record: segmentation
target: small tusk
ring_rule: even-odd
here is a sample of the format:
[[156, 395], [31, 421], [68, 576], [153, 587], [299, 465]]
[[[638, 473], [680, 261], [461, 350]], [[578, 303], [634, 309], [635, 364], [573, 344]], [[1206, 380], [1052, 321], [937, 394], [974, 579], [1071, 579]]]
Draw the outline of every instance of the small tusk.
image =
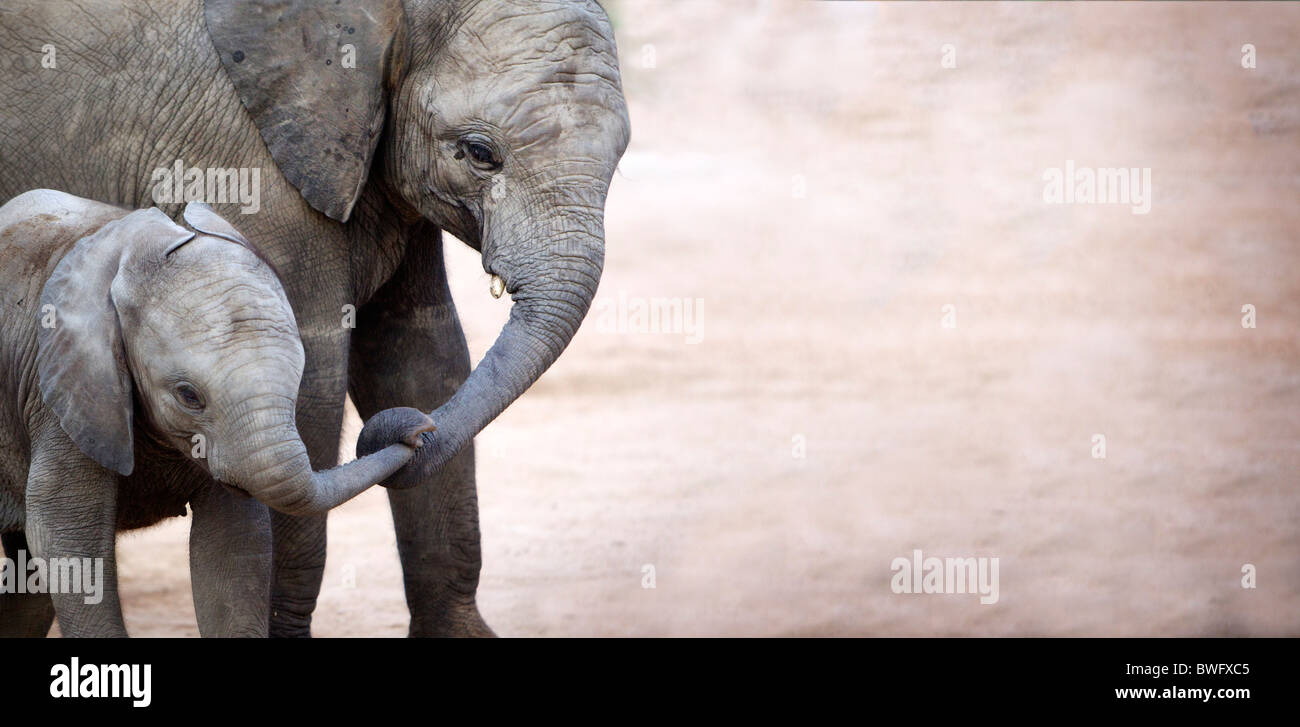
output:
[[493, 298], [500, 298], [505, 289], [505, 284], [501, 277], [494, 274], [492, 277], [490, 287], [490, 292]]

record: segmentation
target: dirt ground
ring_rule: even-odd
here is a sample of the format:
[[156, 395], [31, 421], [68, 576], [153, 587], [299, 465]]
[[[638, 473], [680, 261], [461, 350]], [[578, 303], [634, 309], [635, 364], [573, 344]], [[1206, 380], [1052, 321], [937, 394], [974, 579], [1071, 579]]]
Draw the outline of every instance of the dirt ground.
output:
[[[607, 265], [597, 306], [561, 362], [478, 438], [484, 564], [478, 602], [501, 635], [1300, 635], [1300, 55], [1300, 5], [870, 4], [701, 0], [611, 1], [634, 135], [607, 204]], [[317, 636], [402, 636], [408, 623], [387, 500], [377, 488], [331, 514], [328, 569], [313, 628]], [[119, 539], [127, 627], [135, 635], [196, 635], [186, 562], [187, 519]], [[917, 549], [936, 557], [998, 557], [1001, 599], [985, 606], [975, 596], [894, 594], [890, 562]], [[1044, 170], [1075, 166], [1152, 168], [1151, 213], [1134, 215], [1127, 205], [1045, 204]], [[449, 240], [453, 285], [475, 361], [493, 341], [509, 305], [492, 299], [475, 253]], [[619, 330], [618, 301], [690, 301], [694, 315], [659, 333]], [[1257, 588], [1242, 588], [1243, 565], [1256, 567]], [[1243, 305], [1256, 306], [1256, 328], [1242, 328]], [[1256, 47], [1256, 69], [1241, 66], [1245, 43]], [[1094, 434], [1106, 437], [1106, 458], [1094, 458]]]

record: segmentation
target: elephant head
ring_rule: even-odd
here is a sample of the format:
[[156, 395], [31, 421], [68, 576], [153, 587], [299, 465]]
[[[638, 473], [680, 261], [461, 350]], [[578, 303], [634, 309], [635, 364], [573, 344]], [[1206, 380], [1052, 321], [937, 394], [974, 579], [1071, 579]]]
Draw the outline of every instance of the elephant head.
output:
[[401, 214], [424, 217], [479, 250], [495, 296], [508, 291], [514, 300], [510, 317], [493, 346], [453, 397], [433, 415], [440, 430], [420, 456], [425, 464], [444, 462], [537, 380], [566, 348], [589, 309], [602, 273], [604, 254], [603, 214], [607, 189], [631, 135], [611, 25], [600, 5], [591, 0], [393, 0], [375, 3], [295, 3], [206, 0], [205, 21], [222, 62], [282, 173], [318, 212], [346, 222], [365, 184], [381, 184]]
[[59, 262], [42, 289], [42, 310], [54, 312], [53, 325], [39, 329], [37, 368], [42, 397], [77, 446], [99, 464], [126, 476], [134, 470], [137, 407], [146, 419], [149, 434], [192, 457], [216, 479], [281, 511], [297, 514], [321, 512], [343, 502], [396, 471], [410, 459], [420, 434], [433, 424], [414, 409], [385, 414], [403, 420], [383, 428], [391, 436], [378, 453], [326, 472], [314, 473], [295, 425], [295, 407], [305, 358], [294, 316], [276, 275], [239, 233], [205, 205], [191, 202], [183, 215], [194, 230], [183, 229], [156, 208], [127, 213], [79, 240]]

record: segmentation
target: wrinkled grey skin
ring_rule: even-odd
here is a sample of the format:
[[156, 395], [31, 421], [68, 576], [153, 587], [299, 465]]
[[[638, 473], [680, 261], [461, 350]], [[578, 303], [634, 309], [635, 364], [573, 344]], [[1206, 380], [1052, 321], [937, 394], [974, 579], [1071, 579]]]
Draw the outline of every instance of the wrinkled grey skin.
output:
[[[254, 167], [262, 169], [261, 210], [241, 217], [235, 204], [214, 206], [249, 236], [277, 267], [299, 323], [306, 358], [297, 425], [315, 468], [334, 465], [346, 394], [351, 394], [363, 418], [393, 406], [430, 410], [437, 429], [393, 483], [416, 486], [389, 494], [411, 617], [410, 635], [490, 635], [476, 605], [480, 552], [472, 438], [542, 374], [565, 348], [590, 306], [603, 266], [605, 194], [630, 133], [611, 28], [602, 10], [591, 0], [404, 0], [295, 3], [208, 1], [8, 0], [0, 18], [0, 48], [12, 70], [0, 74], [0, 196], [43, 185], [138, 208], [152, 204], [150, 171], [180, 160], [192, 167]], [[439, 231], [447, 230], [482, 252], [483, 270], [501, 277], [514, 302], [508, 324], [472, 374], [463, 334], [447, 287]], [[325, 559], [324, 517], [276, 516], [272, 635], [308, 635]], [[46, 42], [59, 47], [58, 70], [41, 68], [39, 49]], [[356, 328], [339, 325], [344, 305], [357, 306]], [[355, 51], [355, 68], [342, 67], [345, 45]], [[474, 143], [491, 145], [484, 161], [476, 160]], [[158, 205], [175, 216], [180, 205]]]
[[[271, 574], [269, 516], [260, 502], [290, 514], [316, 514], [342, 503], [406, 465], [431, 422], [419, 412], [395, 429], [390, 416], [375, 426], [387, 432], [376, 453], [327, 472], [313, 472], [293, 419], [304, 358], [294, 316], [275, 274], [236, 231], [201, 203], [190, 203], [183, 217], [200, 232], [180, 227], [156, 209], [131, 211], [49, 190], [33, 190], [0, 207], [0, 350], [6, 372], [0, 409], [0, 533], [25, 532], [29, 558], [103, 558], [106, 579], [103, 602], [88, 605], [83, 594], [59, 593], [52, 600], [65, 636], [125, 636], [115, 580], [114, 533], [145, 526], [193, 506], [192, 578], [200, 630], [205, 635], [266, 635]], [[28, 624], [0, 611], [0, 634]]]

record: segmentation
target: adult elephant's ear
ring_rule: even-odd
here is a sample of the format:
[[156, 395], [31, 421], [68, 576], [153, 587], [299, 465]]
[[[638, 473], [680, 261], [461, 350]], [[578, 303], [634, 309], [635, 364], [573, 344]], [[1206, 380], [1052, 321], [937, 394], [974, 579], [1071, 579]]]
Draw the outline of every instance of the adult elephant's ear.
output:
[[126, 476], [133, 471], [132, 413], [133, 407], [132, 386], [118, 311], [122, 301], [114, 286], [136, 254], [161, 259], [163, 250], [195, 235], [175, 224], [157, 208], [136, 211], [110, 222], [78, 241], [62, 258], [42, 288], [36, 362], [42, 399], [58, 417], [61, 427], [85, 454], [107, 468]]
[[364, 184], [385, 118], [387, 77], [405, 20], [401, 0], [293, 2], [282, 0], [205, 0], [206, 27], [227, 73], [282, 173], [315, 209], [336, 220], [347, 221]]

